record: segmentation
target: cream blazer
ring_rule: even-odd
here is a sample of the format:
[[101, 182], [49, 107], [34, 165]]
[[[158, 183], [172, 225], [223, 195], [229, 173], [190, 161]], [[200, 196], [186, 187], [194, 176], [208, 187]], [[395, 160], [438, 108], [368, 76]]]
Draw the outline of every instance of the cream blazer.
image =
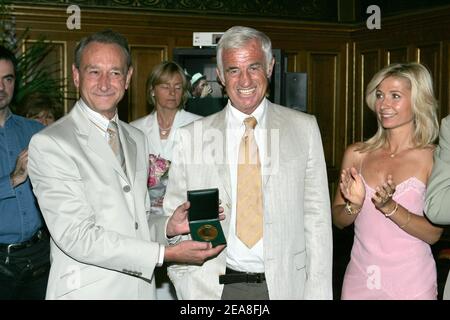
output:
[[[77, 103], [69, 114], [32, 137], [29, 147], [29, 159], [28, 166], [29, 174], [38, 202], [51, 235], [51, 267], [46, 296], [47, 299], [153, 299], [155, 294], [153, 271], [158, 260], [159, 246], [156, 242], [156, 225], [147, 224], [148, 197], [146, 184], [148, 165], [145, 137], [140, 131], [119, 120], [119, 133], [125, 156], [127, 175], [122, 169], [104, 138], [79, 107]], [[166, 221], [158, 220], [162, 230]], [[159, 239], [165, 238], [159, 234]]]
[[[314, 117], [288, 108], [273, 104], [269, 102], [267, 112], [267, 131], [274, 129], [275, 140], [267, 139], [267, 147], [273, 171], [263, 177], [264, 199], [266, 210], [264, 214], [264, 264], [270, 299], [332, 299], [332, 236], [330, 202], [325, 161], [319, 129]], [[227, 219], [221, 222], [226, 236], [228, 232], [231, 209], [231, 193], [229, 171], [226, 159], [226, 109], [179, 129], [164, 204], [165, 213], [171, 212], [181, 203], [186, 200], [186, 191], [191, 189], [218, 188]], [[177, 264], [169, 266], [169, 275], [175, 286], [179, 299], [220, 299], [223, 288], [219, 283], [219, 275], [225, 273], [226, 263], [226, 248], [219, 256], [206, 262], [201, 266], [192, 266]], [[275, 137], [278, 131], [279, 139]]]
[[[442, 119], [439, 138], [439, 145], [436, 149], [434, 155], [434, 163], [432, 173], [429, 179], [427, 189], [425, 204], [425, 214], [431, 222], [442, 225], [450, 225], [450, 115]], [[444, 300], [450, 300], [450, 278], [448, 275], [445, 286], [443, 297]]]

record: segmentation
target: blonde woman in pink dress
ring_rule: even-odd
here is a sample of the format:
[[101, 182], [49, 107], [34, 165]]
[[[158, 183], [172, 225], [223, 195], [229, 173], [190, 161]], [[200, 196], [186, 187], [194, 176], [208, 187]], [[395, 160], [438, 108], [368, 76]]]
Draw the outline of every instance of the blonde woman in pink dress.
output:
[[434, 97], [431, 77], [425, 66], [415, 63], [389, 65], [377, 73], [368, 84], [366, 92], [366, 103], [376, 114], [378, 121], [378, 132], [367, 141], [354, 144], [348, 147], [343, 158], [341, 175], [332, 210], [334, 224], [341, 229], [354, 223], [354, 241], [351, 253], [351, 258], [345, 273], [341, 299], [437, 299], [437, 284], [436, 267], [430, 246], [440, 239], [442, 229], [431, 224], [423, 215], [426, 186], [433, 164], [434, 141], [438, 134], [438, 123], [436, 113], [437, 103]]

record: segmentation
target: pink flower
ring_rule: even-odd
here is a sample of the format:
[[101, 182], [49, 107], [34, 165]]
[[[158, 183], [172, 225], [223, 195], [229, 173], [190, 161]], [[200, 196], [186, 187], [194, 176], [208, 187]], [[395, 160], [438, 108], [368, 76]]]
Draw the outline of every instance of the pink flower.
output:
[[154, 176], [150, 176], [149, 174], [148, 181], [148, 187], [151, 187], [157, 184], [156, 178]]
[[161, 179], [166, 176], [168, 175], [168, 171], [170, 166], [170, 161], [163, 158], [155, 155], [153, 154], [149, 154], [149, 166], [148, 183], [148, 187], [152, 187], [160, 183]]

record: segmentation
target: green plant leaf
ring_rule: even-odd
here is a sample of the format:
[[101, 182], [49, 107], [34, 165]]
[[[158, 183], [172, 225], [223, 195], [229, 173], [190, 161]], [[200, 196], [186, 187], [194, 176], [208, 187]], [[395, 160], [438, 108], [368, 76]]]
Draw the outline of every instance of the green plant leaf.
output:
[[5, 0], [0, 0], [0, 44], [14, 52], [18, 61], [16, 79], [16, 91], [11, 108], [15, 112], [16, 107], [21, 105], [28, 95], [38, 93], [48, 96], [57, 105], [61, 106], [64, 99], [65, 87], [65, 81], [60, 76], [60, 67], [58, 63], [47, 63], [48, 58], [53, 49], [53, 44], [44, 37], [31, 41], [29, 35], [29, 27], [19, 34], [16, 34], [15, 22], [15, 18], [11, 8], [6, 4]]

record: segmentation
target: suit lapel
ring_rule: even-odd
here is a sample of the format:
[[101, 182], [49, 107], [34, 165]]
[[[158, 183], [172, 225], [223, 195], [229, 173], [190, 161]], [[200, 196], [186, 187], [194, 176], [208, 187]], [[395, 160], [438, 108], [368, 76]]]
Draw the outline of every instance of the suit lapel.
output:
[[218, 113], [216, 118], [211, 122], [211, 127], [216, 129], [220, 131], [222, 135], [223, 139], [223, 146], [222, 144], [223, 152], [223, 159], [219, 159], [220, 161], [216, 167], [218, 175], [223, 185], [225, 191], [228, 198], [228, 202], [231, 202], [231, 187], [230, 176], [229, 161], [227, 151], [227, 144], [226, 121], [226, 107]]
[[106, 165], [110, 165], [124, 180], [128, 182], [128, 178], [123, 170], [120, 165], [118, 161], [112, 161], [111, 159], [115, 160], [115, 155], [111, 149], [108, 144], [95, 127], [92, 123], [79, 107], [77, 103], [74, 107], [70, 113], [73, 119], [79, 135], [80, 139], [84, 139], [88, 148], [94, 153], [102, 159]]
[[271, 176], [276, 172], [275, 168], [279, 167], [280, 147], [281, 139], [279, 135], [280, 134], [281, 122], [280, 115], [277, 109], [275, 109], [269, 101], [267, 106], [266, 127], [267, 133], [266, 157], [264, 165], [266, 166], [265, 173], [263, 177], [263, 186], [267, 185]]

